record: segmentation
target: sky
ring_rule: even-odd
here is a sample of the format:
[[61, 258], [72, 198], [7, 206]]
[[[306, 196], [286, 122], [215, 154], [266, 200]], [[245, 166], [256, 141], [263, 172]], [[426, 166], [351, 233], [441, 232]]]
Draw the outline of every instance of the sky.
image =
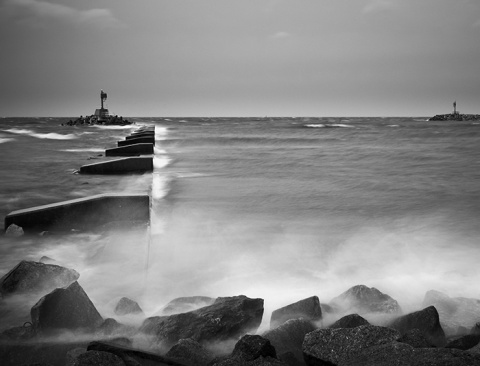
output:
[[94, 0], [0, 0], [0, 116], [76, 116], [93, 114], [99, 106], [101, 88], [108, 94], [107, 105], [111, 113], [126, 116], [156, 116], [160, 117], [219, 116], [427, 116], [452, 112], [454, 100], [461, 113], [480, 113], [480, 0]]

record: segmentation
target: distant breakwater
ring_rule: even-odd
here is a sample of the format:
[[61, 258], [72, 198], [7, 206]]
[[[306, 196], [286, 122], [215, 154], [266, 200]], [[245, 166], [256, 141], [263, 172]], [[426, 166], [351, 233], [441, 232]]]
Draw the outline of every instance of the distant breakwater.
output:
[[466, 114], [453, 113], [449, 114], [445, 114], [435, 115], [436, 116], [430, 118], [429, 121], [469, 121], [480, 120], [480, 114]]

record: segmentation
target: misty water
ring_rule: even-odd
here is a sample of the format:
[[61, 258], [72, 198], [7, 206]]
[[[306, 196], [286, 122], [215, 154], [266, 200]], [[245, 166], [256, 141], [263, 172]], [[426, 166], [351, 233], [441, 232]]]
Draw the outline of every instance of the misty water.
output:
[[[430, 122], [420, 118], [135, 118], [136, 126], [117, 128], [58, 126], [68, 118], [0, 119], [0, 165], [3, 171], [0, 186], [0, 213], [3, 217], [14, 210], [107, 192], [149, 193], [152, 198], [151, 228], [98, 233], [73, 232], [69, 235], [0, 239], [0, 275], [4, 274], [22, 259], [36, 260], [45, 255], [80, 273], [79, 281], [104, 318], [112, 316], [115, 304], [123, 295], [136, 300], [149, 317], [175, 297], [199, 295], [214, 297], [240, 295], [265, 299], [265, 320], [275, 308], [314, 295], [325, 303], [357, 283], [375, 287], [397, 300], [405, 311], [419, 309], [426, 291], [433, 289], [455, 296], [480, 298], [478, 263], [480, 256], [478, 216], [480, 212], [480, 125], [472, 122]], [[106, 159], [102, 153], [140, 125], [156, 125], [155, 171], [151, 174], [123, 176], [74, 175], [79, 166]]]

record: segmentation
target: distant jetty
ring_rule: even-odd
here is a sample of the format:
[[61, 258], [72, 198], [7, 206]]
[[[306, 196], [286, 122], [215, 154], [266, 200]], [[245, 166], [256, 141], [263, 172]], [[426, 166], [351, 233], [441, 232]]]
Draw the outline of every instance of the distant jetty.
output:
[[110, 115], [108, 109], [104, 107], [104, 103], [107, 99], [107, 95], [102, 89], [100, 94], [101, 100], [101, 109], [96, 109], [94, 114], [89, 116], [81, 116], [75, 120], [70, 120], [63, 125], [67, 125], [71, 126], [78, 125], [98, 125], [96, 124], [105, 125], [129, 125], [133, 123], [116, 115]]
[[430, 118], [429, 121], [467, 121], [480, 120], [480, 114], [461, 114], [456, 108], [456, 100], [453, 104], [454, 110], [452, 113], [446, 114], [434, 115], [436, 116]]

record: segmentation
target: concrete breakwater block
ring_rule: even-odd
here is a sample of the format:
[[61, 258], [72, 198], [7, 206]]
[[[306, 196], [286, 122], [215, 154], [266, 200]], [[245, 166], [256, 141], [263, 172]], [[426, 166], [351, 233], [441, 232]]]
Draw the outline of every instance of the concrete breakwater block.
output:
[[153, 131], [151, 131], [146, 132], [133, 133], [130, 135], [125, 137], [126, 140], [145, 137], [150, 137], [155, 136], [155, 132]]
[[47, 230], [70, 231], [73, 229], [80, 230], [87, 230], [114, 222], [149, 222], [150, 216], [150, 199], [148, 195], [140, 194], [102, 194], [93, 196], [24, 209], [11, 212], [5, 218], [5, 228], [8, 228], [12, 223], [22, 227], [26, 233], [33, 233]]
[[131, 156], [146, 155], [150, 155], [154, 153], [154, 147], [152, 143], [139, 143], [141, 144], [136, 144], [124, 146], [116, 148], [113, 148], [105, 150], [105, 156]]
[[150, 136], [147, 136], [134, 138], [117, 142], [117, 146], [119, 147], [136, 144], [142, 143], [146, 143], [155, 144], [155, 139], [154, 135]]
[[135, 173], [148, 172], [153, 171], [153, 157], [128, 157], [130, 158], [125, 158], [113, 160], [91, 164], [85, 165], [80, 168], [80, 174], [124, 174]]

